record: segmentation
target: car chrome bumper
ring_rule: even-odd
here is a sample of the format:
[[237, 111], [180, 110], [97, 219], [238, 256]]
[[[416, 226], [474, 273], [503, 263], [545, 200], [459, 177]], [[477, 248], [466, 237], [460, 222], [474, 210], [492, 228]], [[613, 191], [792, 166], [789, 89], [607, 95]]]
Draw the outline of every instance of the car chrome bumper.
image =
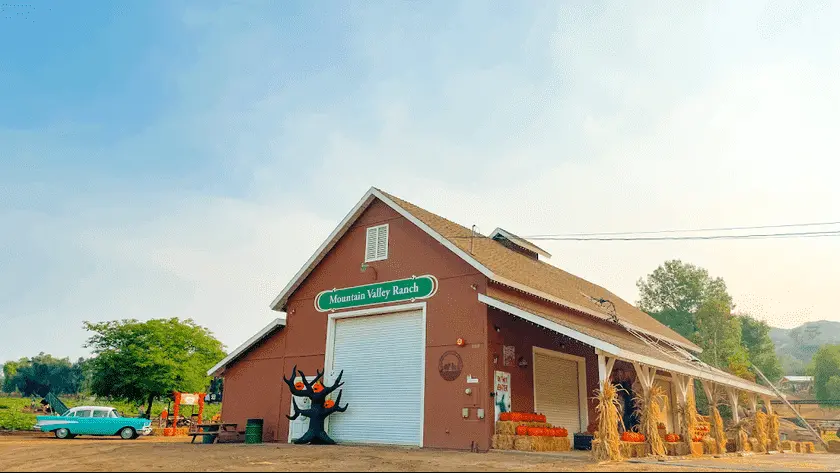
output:
[[33, 430], [37, 431], [41, 431], [41, 426], [39, 425], [35, 425], [33, 428]]
[[152, 429], [149, 425], [149, 427], [145, 427], [141, 430], [140, 434], [146, 436], [151, 435], [152, 433]]

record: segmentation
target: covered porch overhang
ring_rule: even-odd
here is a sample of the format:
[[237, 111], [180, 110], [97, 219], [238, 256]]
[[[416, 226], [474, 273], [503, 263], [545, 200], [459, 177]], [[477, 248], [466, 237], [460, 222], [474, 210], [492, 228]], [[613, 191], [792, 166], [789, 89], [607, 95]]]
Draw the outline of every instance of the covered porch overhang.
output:
[[[632, 364], [643, 380], [652, 378], [657, 370], [670, 372], [680, 393], [680, 398], [684, 399], [690, 382], [696, 378], [705, 384], [719, 385], [728, 392], [744, 391], [752, 398], [761, 397], [769, 413], [771, 408], [770, 399], [778, 396], [773, 390], [706, 365], [685, 350], [669, 345], [661, 346], [653, 339], [640, 334], [636, 341], [606, 335], [602, 336], [590, 328], [557, 320], [551, 316], [532, 309], [525, 309], [509, 302], [482, 294], [478, 294], [479, 301], [487, 305], [555, 332], [577, 340], [594, 348], [599, 357], [599, 377], [601, 382], [609, 377], [616, 360], [621, 360]], [[730, 396], [733, 402], [737, 402], [737, 396]]]

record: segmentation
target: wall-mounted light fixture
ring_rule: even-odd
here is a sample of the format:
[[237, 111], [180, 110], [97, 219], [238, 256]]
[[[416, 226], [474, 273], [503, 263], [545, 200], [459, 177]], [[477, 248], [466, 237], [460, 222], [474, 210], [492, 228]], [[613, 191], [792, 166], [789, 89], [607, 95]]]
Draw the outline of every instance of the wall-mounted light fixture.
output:
[[466, 345], [466, 342], [464, 338], [458, 338], [456, 341], [456, 345], [460, 347], [462, 347]]
[[497, 325], [495, 326], [494, 327], [494, 328], [497, 333], [500, 332], [501, 328]]
[[520, 357], [518, 361], [518, 366], [521, 368], [527, 368], [528, 364], [527, 360], [523, 357]]
[[494, 364], [498, 364], [498, 354], [494, 354], [493, 357], [493, 362]]

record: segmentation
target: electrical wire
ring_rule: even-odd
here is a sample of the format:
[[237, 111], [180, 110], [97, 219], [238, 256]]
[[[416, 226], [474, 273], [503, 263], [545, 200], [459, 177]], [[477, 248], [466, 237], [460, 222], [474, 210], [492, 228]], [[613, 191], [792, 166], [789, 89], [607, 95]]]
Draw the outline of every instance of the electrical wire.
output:
[[567, 237], [590, 236], [596, 236], [650, 234], [677, 233], [691, 233], [717, 231], [725, 231], [746, 230], [779, 228], [802, 227], [821, 226], [840, 225], [840, 221], [832, 222], [817, 222], [794, 224], [786, 224], [768, 225], [708, 228], [694, 229], [645, 231], [609, 232], [577, 233], [555, 234], [547, 234], [533, 235], [522, 237], [528, 239], [543, 237]]
[[[575, 237], [571, 236], [541, 237], [530, 237], [526, 239], [529, 241], [577, 241], [581, 242], [592, 241], [687, 241], [710, 240], [729, 240], [762, 239], [805, 238], [832, 237], [840, 236], [840, 230], [829, 230], [825, 231], [797, 232], [731, 235], [706, 235], [684, 236], [660, 236], [644, 237], [640, 236], [614, 237]], [[488, 238], [482, 235], [471, 236], [459, 235], [445, 237], [452, 239]]]
[[795, 232], [781, 233], [759, 234], [733, 235], [713, 235], [691, 236], [672, 236], [650, 237], [532, 237], [527, 240], [534, 241], [673, 241], [696, 240], [728, 240], [751, 239], [774, 238], [818, 237], [836, 236], [840, 236], [840, 230], [831, 230], [833, 231], [810, 232]]

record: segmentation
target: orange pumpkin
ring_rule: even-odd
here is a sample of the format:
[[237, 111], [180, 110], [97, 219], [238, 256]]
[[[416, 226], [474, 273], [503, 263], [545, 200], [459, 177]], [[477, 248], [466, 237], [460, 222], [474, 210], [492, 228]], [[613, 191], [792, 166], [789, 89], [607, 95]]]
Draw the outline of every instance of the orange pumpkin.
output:
[[330, 409], [334, 407], [335, 406], [335, 402], [332, 400], [327, 400], [326, 402], [325, 400], [324, 406], [325, 408]]
[[511, 419], [511, 413], [507, 412], [503, 412], [502, 414], [501, 412], [499, 417], [500, 421], [510, 421]]
[[518, 426], [516, 429], [516, 435], [521, 436], [527, 436], [528, 434], [528, 428], [525, 426]]
[[305, 386], [303, 382], [296, 382], [294, 386], [296, 390], [301, 391], [305, 390]]
[[324, 386], [320, 383], [315, 383], [312, 387], [313, 392], [318, 393], [320, 393], [324, 391]]

